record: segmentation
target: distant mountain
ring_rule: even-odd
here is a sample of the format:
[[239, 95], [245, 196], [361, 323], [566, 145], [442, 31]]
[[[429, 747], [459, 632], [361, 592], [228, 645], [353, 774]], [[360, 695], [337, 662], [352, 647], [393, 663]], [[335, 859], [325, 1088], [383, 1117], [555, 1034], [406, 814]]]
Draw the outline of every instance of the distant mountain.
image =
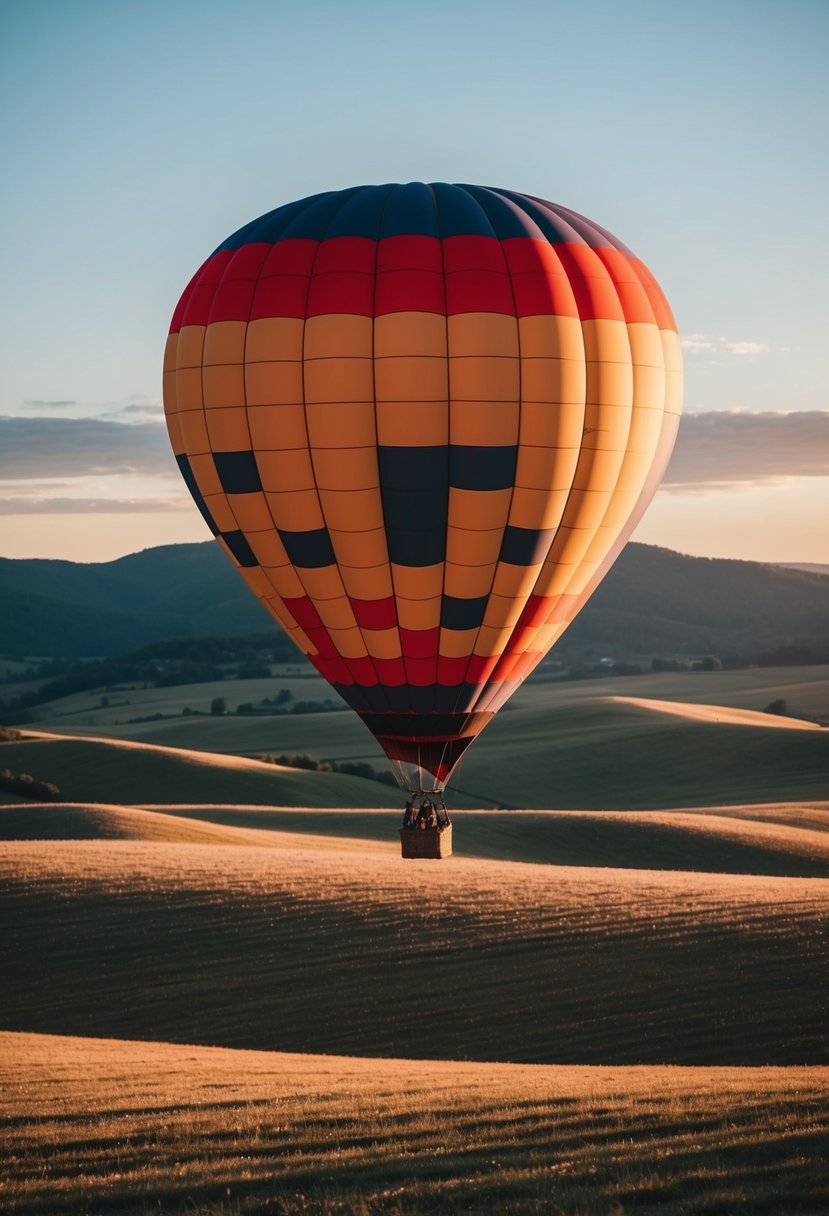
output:
[[829, 575], [829, 563], [787, 562], [774, 563], [784, 568], [797, 569], [809, 572]]
[[[217, 545], [209, 542], [158, 547], [98, 565], [39, 559], [0, 559], [0, 652], [10, 656], [90, 656], [118, 654], [164, 638], [248, 633], [268, 628], [274, 623], [233, 571]], [[829, 643], [829, 574], [760, 563], [690, 557], [652, 546], [630, 544], [559, 646], [559, 652], [572, 656], [588, 650], [618, 658], [639, 655], [755, 654], [793, 639]]]
[[107, 563], [86, 564], [44, 559], [0, 559], [0, 651], [8, 655], [45, 656], [92, 656], [117, 654], [161, 639], [194, 635], [246, 633], [267, 628], [274, 622], [238, 578], [215, 542], [174, 545], [145, 550]]

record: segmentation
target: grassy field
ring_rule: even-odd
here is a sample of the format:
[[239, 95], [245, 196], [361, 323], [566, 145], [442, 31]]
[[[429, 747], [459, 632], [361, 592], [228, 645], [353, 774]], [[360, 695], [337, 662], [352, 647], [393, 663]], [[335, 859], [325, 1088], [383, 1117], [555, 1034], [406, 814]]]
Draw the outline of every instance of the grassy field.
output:
[[690, 676], [528, 688], [474, 748], [453, 805], [522, 804], [518, 811], [456, 810], [456, 856], [440, 863], [402, 862], [397, 851], [397, 791], [356, 777], [276, 768], [232, 753], [280, 728], [264, 750], [374, 759], [359, 721], [345, 713], [265, 719], [191, 717], [130, 727], [143, 739], [108, 738], [71, 726], [0, 746], [0, 765], [58, 783], [64, 803], [39, 804], [0, 797], [0, 1209], [21, 1216], [247, 1216], [413, 1216], [417, 1213], [591, 1216], [822, 1216], [829, 1208], [829, 941], [829, 730], [759, 714], [757, 700], [796, 696], [819, 718], [828, 682], [810, 669], [775, 685], [767, 673], [723, 673], [719, 692]]
[[279, 767], [249, 759], [100, 738], [78, 738], [54, 735], [28, 735], [23, 740], [0, 744], [0, 766], [57, 783], [62, 796], [71, 801], [139, 804], [207, 800], [256, 802], [265, 805], [324, 806], [338, 805], [388, 807], [399, 803], [402, 796], [392, 787], [348, 775]]
[[[829, 878], [829, 802], [676, 812], [455, 812], [455, 856], [559, 865]], [[0, 806], [0, 840], [48, 840], [125, 839], [187, 843], [255, 844], [260, 847], [281, 848], [299, 843], [315, 847], [370, 849], [375, 845], [388, 851], [396, 843], [399, 811], [343, 811], [212, 804], [161, 805], [148, 809], [101, 804], [35, 804], [21, 800], [15, 806]]]
[[647, 1212], [693, 1216], [734, 1213], [819, 1215], [829, 1203], [826, 1149], [829, 1132], [829, 1069], [550, 1068], [270, 1054], [140, 1043], [0, 1034], [0, 1192], [5, 1210], [18, 1216], [65, 1212], [239, 1216], [246, 1212], [305, 1213], [309, 1216], [406, 1216], [410, 1213], [497, 1213], [608, 1216]]
[[827, 879], [538, 865], [460, 857], [427, 867], [401, 861], [392, 842], [342, 849], [308, 835], [269, 849], [246, 844], [166, 843], [155, 840], [10, 842], [1, 844], [0, 1025], [9, 1029], [177, 1041], [276, 1050], [566, 1063], [811, 1064], [829, 1062], [825, 1032], [829, 1014], [825, 931], [829, 902]]
[[[796, 721], [761, 713], [772, 700], [786, 699], [791, 712], [829, 722], [829, 672], [825, 667], [704, 673], [672, 673], [566, 683], [531, 683], [525, 686], [469, 752], [452, 784], [451, 797], [454, 806], [503, 806], [544, 809], [653, 809], [824, 798], [829, 784], [829, 729], [799, 728]], [[374, 740], [352, 712], [257, 718], [236, 717], [183, 717], [132, 725], [116, 724], [117, 707], [105, 711], [54, 718], [38, 727], [80, 736], [102, 730], [108, 736], [195, 750], [251, 755], [304, 752], [335, 761], [363, 759], [383, 768], [385, 761]], [[210, 692], [236, 698], [222, 684], [144, 691], [159, 712], [179, 712], [197, 690], [208, 705]], [[44, 770], [37, 775], [57, 781], [67, 798], [122, 801], [118, 791], [91, 792], [88, 784], [63, 787], [59, 777]], [[360, 797], [363, 783], [338, 797], [308, 799], [304, 805], [384, 805], [382, 798]], [[694, 719], [682, 715], [688, 702], [712, 708]], [[306, 681], [305, 697], [325, 695], [323, 682]], [[162, 793], [155, 801], [185, 801]], [[243, 791], [236, 800], [261, 801]], [[259, 686], [259, 697], [267, 681], [248, 681]]]

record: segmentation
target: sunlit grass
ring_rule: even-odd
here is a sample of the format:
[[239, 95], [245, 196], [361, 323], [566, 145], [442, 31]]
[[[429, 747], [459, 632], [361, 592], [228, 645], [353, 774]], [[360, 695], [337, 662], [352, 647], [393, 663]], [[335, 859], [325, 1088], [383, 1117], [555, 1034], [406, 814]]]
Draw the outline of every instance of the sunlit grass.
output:
[[13, 1029], [161, 1039], [284, 1050], [547, 1062], [808, 1064], [826, 1062], [828, 880], [534, 865], [466, 858], [421, 865], [401, 861], [391, 845], [344, 851], [307, 839], [282, 848], [133, 841], [8, 842], [0, 845], [0, 1025]]
[[153, 1044], [0, 1035], [1, 1197], [9, 1213], [103, 1212], [236, 1213], [403, 1214], [429, 1212], [612, 1214], [648, 1211], [683, 1214], [821, 1212], [829, 1201], [826, 1149], [829, 1130], [829, 1070], [535, 1067], [278, 1055]]
[[[455, 855], [550, 864], [814, 877], [829, 877], [829, 803], [799, 803], [748, 807], [713, 808], [673, 812], [454, 812], [456, 827]], [[160, 805], [150, 809], [103, 804], [28, 803], [0, 806], [0, 840], [38, 840], [126, 839], [186, 843], [242, 844], [278, 848], [298, 846], [396, 851], [400, 811], [342, 810], [211, 804]]]

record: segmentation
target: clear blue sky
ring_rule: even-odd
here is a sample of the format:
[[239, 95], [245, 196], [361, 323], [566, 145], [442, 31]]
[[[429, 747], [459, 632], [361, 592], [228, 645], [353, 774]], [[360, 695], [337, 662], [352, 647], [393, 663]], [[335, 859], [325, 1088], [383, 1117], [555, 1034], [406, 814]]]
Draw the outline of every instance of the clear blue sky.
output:
[[[3, 295], [1, 324], [5, 457], [0, 456], [0, 553], [103, 558], [165, 541], [204, 537], [200, 519], [181, 494], [170, 460], [157, 443], [161, 354], [172, 308], [193, 271], [230, 231], [286, 200], [359, 182], [444, 179], [509, 186], [572, 206], [614, 231], [653, 268], [673, 306], [686, 341], [687, 409], [724, 415], [687, 428], [677, 484], [661, 492], [638, 536], [690, 552], [829, 562], [829, 470], [826, 412], [829, 255], [826, 238], [829, 5], [820, 0], [659, 3], [451, 2], [161, 2], [9, 0], [2, 14]], [[709, 476], [705, 457], [727, 435], [735, 459]]]

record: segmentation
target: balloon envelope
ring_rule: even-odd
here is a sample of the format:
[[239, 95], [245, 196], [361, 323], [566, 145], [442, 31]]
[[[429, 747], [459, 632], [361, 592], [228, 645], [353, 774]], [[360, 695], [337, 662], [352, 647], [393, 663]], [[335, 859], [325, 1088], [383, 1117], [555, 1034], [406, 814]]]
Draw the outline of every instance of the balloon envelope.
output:
[[193, 277], [175, 310], [165, 356], [164, 401], [171, 441], [185, 482], [210, 528], [240, 574], [304, 654], [364, 720], [390, 758], [422, 766], [443, 783], [469, 744], [560, 636], [618, 555], [659, 483], [674, 443], [681, 404], [681, 355], [675, 322], [661, 290], [643, 263], [607, 231], [567, 208], [507, 190], [460, 185], [414, 183], [346, 189], [292, 202], [252, 222], [224, 241]]

